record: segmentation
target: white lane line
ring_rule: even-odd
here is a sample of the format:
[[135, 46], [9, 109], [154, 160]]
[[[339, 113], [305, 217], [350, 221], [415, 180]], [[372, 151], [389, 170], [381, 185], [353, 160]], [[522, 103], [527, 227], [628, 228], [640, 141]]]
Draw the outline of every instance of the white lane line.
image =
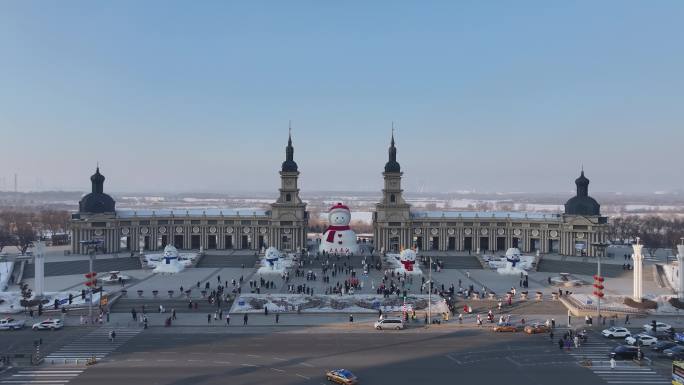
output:
[[308, 367], [313, 367], [315, 366], [308, 363], [304, 362], [301, 363], [299, 363], [300, 365]]
[[199, 360], [190, 359], [186, 361], [190, 362], [203, 362], [203, 360]]
[[34, 371], [19, 371], [18, 373], [22, 374], [29, 373], [83, 373], [83, 370], [36, 370]]
[[165, 359], [159, 359], [155, 361], [159, 362], [174, 362], [177, 360]]
[[231, 362], [229, 361], [213, 361], [213, 363], [218, 364], [231, 364]]
[[66, 373], [64, 374], [13, 374], [12, 377], [74, 377], [79, 375], [80, 374], [70, 373]]
[[285, 372], [285, 370], [276, 368], [269, 368], [272, 370], [278, 372]]
[[251, 367], [258, 367], [258, 365], [250, 364], [243, 364], [245, 363], [241, 364], [242, 366]]
[[4, 381], [0, 381], [0, 383], [15, 384], [58, 384], [56, 383], [62, 384], [67, 383], [71, 380], [33, 380], [29, 381], [23, 380], [2, 380]]
[[247, 357], [257, 358], [262, 357], [258, 355], [254, 355], [250, 354], [246, 356], [249, 356]]
[[301, 378], [308, 380], [312, 379], [311, 378], [297, 373], [296, 375]]
[[452, 356], [450, 355], [445, 355], [445, 357], [460, 365], [461, 363], [461, 362]]
[[273, 357], [273, 359], [282, 361], [286, 361], [288, 360], [278, 357]]

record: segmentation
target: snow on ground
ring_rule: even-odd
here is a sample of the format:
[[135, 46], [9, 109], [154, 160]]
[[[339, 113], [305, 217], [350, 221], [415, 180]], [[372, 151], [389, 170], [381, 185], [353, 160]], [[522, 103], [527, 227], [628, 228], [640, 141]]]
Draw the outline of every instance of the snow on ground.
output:
[[[397, 312], [402, 311], [403, 300], [394, 296], [385, 299], [382, 295], [319, 295], [309, 296], [297, 294], [248, 294], [242, 294], [234, 303], [230, 313], [263, 313], [265, 307], [272, 312], [296, 312], [298, 307], [302, 313], [377, 313], [379, 308], [385, 312]], [[414, 307], [418, 311], [426, 310], [428, 306], [428, 295], [411, 295], [406, 298], [406, 303], [410, 308]], [[432, 313], [437, 314], [449, 311], [444, 299], [437, 296], [432, 296]]]
[[[60, 292], [45, 292], [44, 297], [47, 302], [43, 305], [45, 309], [52, 309], [55, 299], [59, 300], [62, 306], [67, 308], [74, 307], [80, 307], [85, 306], [88, 304], [86, 295], [86, 300], [81, 300], [81, 291], [62, 291]], [[0, 292], [0, 314], [5, 313], [18, 313], [24, 309], [21, 305], [21, 292]], [[100, 293], [95, 293], [93, 296], [93, 303], [98, 304], [100, 299]], [[71, 305], [68, 304], [68, 299], [70, 292], [73, 296]]]
[[9, 278], [12, 274], [14, 262], [12, 261], [8, 261], [6, 262], [0, 262], [0, 292], [6, 290], [8, 284]]

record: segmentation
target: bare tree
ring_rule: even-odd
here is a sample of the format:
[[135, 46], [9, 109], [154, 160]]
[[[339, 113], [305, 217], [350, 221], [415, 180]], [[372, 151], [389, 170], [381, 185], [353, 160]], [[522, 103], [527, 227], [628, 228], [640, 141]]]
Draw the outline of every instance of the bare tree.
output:
[[17, 225], [17, 230], [15, 234], [16, 246], [23, 256], [26, 252], [32, 244], [32, 242], [36, 240], [36, 233], [31, 224], [26, 223]]

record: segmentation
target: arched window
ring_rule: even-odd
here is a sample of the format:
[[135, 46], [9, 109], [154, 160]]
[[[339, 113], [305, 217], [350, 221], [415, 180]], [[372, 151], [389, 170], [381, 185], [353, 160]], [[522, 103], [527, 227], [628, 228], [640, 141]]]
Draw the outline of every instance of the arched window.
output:
[[289, 193], [287, 194], [286, 195], [286, 201], [289, 202], [291, 201], [291, 194]]
[[395, 195], [393, 194], [391, 194], [390, 197], [390, 201], [391, 203], [395, 203], [396, 201]]

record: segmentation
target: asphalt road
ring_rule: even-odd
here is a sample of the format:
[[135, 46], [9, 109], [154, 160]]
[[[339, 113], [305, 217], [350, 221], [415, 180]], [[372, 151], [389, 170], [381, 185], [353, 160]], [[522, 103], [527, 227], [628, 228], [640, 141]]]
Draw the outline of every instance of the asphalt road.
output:
[[[149, 329], [135, 336], [100, 363], [78, 373], [68, 373], [68, 384], [130, 385], [135, 384], [318, 384], [325, 383], [324, 373], [326, 369], [343, 367], [354, 371], [364, 384], [424, 384], [435, 383], [512, 384], [605, 384], [592, 372], [579, 366], [573, 358], [550, 343], [546, 335], [496, 334], [487, 329], [480, 330], [466, 329], [454, 332], [426, 332], [421, 329], [402, 331], [331, 332], [324, 330], [294, 328], [276, 332], [269, 328], [233, 328], [229, 331], [181, 327]], [[48, 367], [50, 378], [58, 376], [59, 367]]]

